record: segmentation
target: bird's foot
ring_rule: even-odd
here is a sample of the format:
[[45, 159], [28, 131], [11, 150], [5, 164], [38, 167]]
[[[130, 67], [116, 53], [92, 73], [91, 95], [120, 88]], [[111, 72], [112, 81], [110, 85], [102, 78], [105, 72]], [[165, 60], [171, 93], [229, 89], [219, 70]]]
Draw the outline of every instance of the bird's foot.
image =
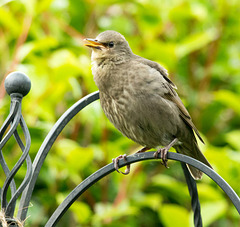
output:
[[127, 155], [125, 154], [123, 155], [121, 155], [113, 159], [112, 160], [114, 164], [114, 167], [118, 173], [123, 173], [121, 174], [128, 175], [130, 172], [130, 164], [127, 165], [126, 168], [125, 172], [120, 171], [119, 168], [118, 164], [119, 160], [123, 158], [126, 162], [127, 158]]
[[154, 153], [154, 157], [157, 158], [158, 158], [159, 153], [162, 160], [162, 164], [167, 168], [170, 168], [167, 165], [167, 160], [168, 162], [167, 155], [167, 154], [170, 148], [175, 145], [178, 141], [178, 140], [176, 137], [172, 142], [163, 148], [161, 148]]
[[166, 168], [170, 168], [167, 166], [167, 160], [168, 162], [167, 155], [169, 148], [167, 147], [163, 147], [165, 148], [161, 148], [157, 150], [154, 154], [154, 156], [157, 160], [159, 153], [160, 155], [160, 156], [162, 160], [161, 164], [162, 163]]

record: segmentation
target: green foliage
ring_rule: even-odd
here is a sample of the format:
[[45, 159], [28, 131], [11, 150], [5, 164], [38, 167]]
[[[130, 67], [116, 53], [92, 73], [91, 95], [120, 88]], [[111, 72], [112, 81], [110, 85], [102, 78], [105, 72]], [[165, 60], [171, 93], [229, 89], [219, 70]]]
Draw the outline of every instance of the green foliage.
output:
[[[46, 135], [57, 120], [67, 109], [83, 96], [97, 90], [91, 72], [90, 51], [81, 44], [84, 37], [95, 37], [99, 32], [109, 29], [120, 31], [129, 42], [134, 53], [158, 62], [168, 69], [171, 78], [178, 87], [178, 92], [188, 109], [194, 122], [205, 139], [206, 145], [201, 145], [202, 150], [214, 168], [232, 187], [240, 196], [240, 119], [240, 29], [240, 6], [238, 0], [212, 0], [208, 1], [194, 0], [108, 1], [66, 0], [62, 1], [52, 0], [39, 1], [31, 0], [12, 1], [4, 0], [0, 2], [0, 82], [10, 71], [20, 70], [27, 74], [32, 82], [32, 90], [23, 100], [23, 114], [31, 133], [32, 142], [30, 155], [33, 160]], [[143, 162], [132, 165], [132, 171], [129, 177], [113, 173], [94, 185], [75, 202], [61, 220], [58, 226], [167, 226], [193, 226], [190, 198], [179, 163], [169, 162], [170, 169], [166, 169], [157, 162]], [[77, 115], [61, 133], [46, 159], [37, 181], [29, 210], [30, 217], [26, 220], [27, 226], [43, 226], [56, 208], [73, 188], [92, 173], [110, 162], [112, 158], [125, 153], [134, 153], [139, 147], [116, 131], [104, 115], [97, 101]], [[198, 184], [204, 226], [239, 226], [239, 215], [222, 190], [206, 176]], [[12, 169], [21, 152], [12, 138], [2, 150], [8, 164]], [[0, 91], [0, 126], [9, 112], [10, 99], [6, 94], [2, 84]], [[15, 177], [18, 186], [25, 173], [26, 165]], [[1, 169], [0, 183], [1, 187], [5, 179]]]
[[[183, 207], [182, 207], [178, 205], [174, 205], [166, 204], [167, 205], [163, 205], [163, 206], [159, 212], [160, 214], [160, 216], [163, 221], [164, 226], [169, 227], [175, 226], [176, 225], [180, 227], [188, 227], [190, 226], [190, 222], [189, 211]], [[174, 218], [170, 218], [173, 214], [174, 216]], [[176, 222], [177, 219], [177, 224]]]

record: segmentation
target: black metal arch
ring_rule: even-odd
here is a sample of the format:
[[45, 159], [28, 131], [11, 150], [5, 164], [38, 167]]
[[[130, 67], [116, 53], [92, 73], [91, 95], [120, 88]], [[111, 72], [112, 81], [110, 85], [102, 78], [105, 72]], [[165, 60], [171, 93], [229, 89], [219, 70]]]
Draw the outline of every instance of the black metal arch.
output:
[[[105, 176], [115, 171], [113, 163], [111, 163], [98, 170], [83, 181], [73, 190], [59, 206], [55, 211], [48, 221], [45, 227], [55, 226], [63, 215], [77, 198], [91, 186]], [[240, 215], [240, 199], [236, 193], [224, 179], [212, 169], [207, 166], [201, 162], [188, 156], [178, 153], [168, 152], [167, 158], [173, 160], [180, 161], [180, 162], [189, 164], [197, 168], [203, 172], [207, 175], [214, 181], [218, 184], [231, 200]], [[139, 153], [128, 156], [125, 162], [122, 158], [119, 162], [119, 167], [122, 167], [132, 163], [141, 161], [146, 160], [151, 160], [155, 159], [153, 155], [156, 152], [146, 152], [144, 153]], [[195, 226], [202, 226], [196, 223], [200, 220], [195, 220]], [[191, 184], [194, 180], [189, 173]], [[195, 217], [198, 218], [200, 217]]]
[[[56, 139], [61, 132], [70, 120], [79, 112], [88, 105], [99, 99], [99, 92], [97, 91], [90, 94], [80, 100], [71, 107], [62, 115], [49, 132], [42, 144], [33, 162], [33, 174], [31, 179], [21, 198], [18, 216], [21, 220], [25, 219], [33, 190], [40, 171], [46, 157]], [[66, 211], [71, 205], [84, 191], [101, 178], [114, 171], [113, 164], [109, 164], [96, 172], [90, 176], [81, 183], [73, 190], [56, 210], [50, 218], [45, 226], [49, 227], [57, 224], [57, 223]], [[211, 169], [202, 163], [190, 157], [183, 155], [169, 152], [168, 159], [177, 160], [194, 166], [204, 172], [216, 182], [227, 194], [240, 214], [240, 199], [229, 185], [216, 173]], [[192, 206], [194, 213], [194, 220], [195, 226], [202, 226], [202, 223], [200, 211], [200, 204], [198, 199], [198, 195], [196, 183], [190, 175], [187, 169], [182, 165], [188, 186], [192, 201]], [[133, 156], [128, 156], [127, 163], [120, 159], [119, 167], [135, 162], [149, 159], [153, 159], [152, 152], [147, 152], [145, 153], [136, 154]]]
[[[0, 163], [7, 177], [3, 187], [0, 190], [2, 207], [10, 218], [12, 218], [15, 209], [16, 201], [22, 192], [17, 218], [20, 220], [25, 220], [35, 184], [42, 166], [48, 153], [58, 136], [72, 118], [84, 108], [99, 98], [99, 92], [97, 91], [88, 95], [77, 102], [64, 113], [55, 124], [50, 131], [43, 142], [32, 164], [29, 156], [28, 155], [31, 141], [29, 132], [21, 113], [21, 99], [29, 92], [31, 85], [29, 78], [24, 74], [20, 72], [14, 72], [9, 74], [5, 81], [5, 86], [8, 93], [11, 97], [11, 104], [10, 113], [0, 130]], [[176, 160], [181, 162], [191, 198], [192, 204], [192, 208], [194, 212], [194, 222], [195, 226], [200, 227], [202, 226], [202, 222], [200, 210], [200, 205], [198, 197], [198, 193], [196, 183], [191, 176], [184, 163], [189, 164], [197, 168], [206, 174], [219, 185], [228, 196], [240, 214], [240, 199], [234, 191], [221, 176], [220, 176], [213, 170], [204, 164], [188, 156], [176, 153], [168, 152], [168, 159]], [[102, 178], [115, 170], [113, 164], [109, 164], [92, 174], [78, 185], [67, 197], [55, 211], [46, 224], [46, 227], [55, 226], [67, 210], [76, 199], [93, 184]], [[13, 134], [23, 153], [19, 160], [11, 171], [8, 168], [2, 153], [2, 149], [5, 144]], [[136, 162], [147, 160], [152, 160], [154, 152], [147, 152], [145, 153], [139, 153], [127, 157], [127, 161], [120, 160], [119, 165], [121, 167]], [[26, 175], [22, 183], [17, 190], [14, 180], [14, 176], [25, 159], [27, 163], [27, 170]], [[16, 129], [19, 123], [21, 127], [26, 141], [25, 145], [24, 145]], [[6, 194], [9, 187], [12, 195], [11, 200], [7, 203]], [[11, 123], [11, 127], [4, 137], [3, 135], [7, 128]]]
[[99, 99], [99, 93], [100, 92], [96, 91], [84, 97], [77, 102], [68, 109], [58, 120], [51, 129], [49, 133], [47, 135], [38, 151], [33, 163], [33, 171], [31, 179], [28, 185], [24, 191], [23, 192], [20, 203], [19, 208], [19, 212], [17, 217], [21, 220], [25, 220], [27, 215], [27, 213], [31, 198], [35, 185], [37, 179], [42, 166], [44, 162], [47, 155], [58, 136], [62, 131], [71, 119], [84, 108], [91, 103]]

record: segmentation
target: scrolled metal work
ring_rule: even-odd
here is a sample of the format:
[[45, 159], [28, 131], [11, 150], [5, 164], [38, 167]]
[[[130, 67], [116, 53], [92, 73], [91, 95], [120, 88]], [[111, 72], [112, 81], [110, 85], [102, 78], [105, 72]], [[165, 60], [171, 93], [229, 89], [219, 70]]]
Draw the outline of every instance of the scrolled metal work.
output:
[[[21, 221], [25, 220], [35, 184], [42, 166], [47, 155], [58, 136], [72, 118], [84, 108], [93, 102], [99, 99], [99, 95], [98, 91], [88, 95], [80, 100], [71, 107], [62, 115], [49, 132], [42, 144], [32, 164], [28, 154], [31, 142], [28, 129], [21, 113], [21, 102], [23, 97], [29, 92], [31, 85], [29, 78], [24, 74], [20, 72], [14, 72], [7, 77], [5, 83], [6, 90], [11, 97], [11, 104], [10, 113], [0, 129], [0, 163], [6, 176], [6, 179], [2, 188], [0, 188], [1, 200], [1, 208], [5, 213], [7, 221], [13, 226], [19, 226], [13, 217], [17, 199], [21, 197], [17, 215], [17, 219]], [[198, 227], [202, 227], [202, 221], [200, 209], [200, 205], [196, 183], [187, 170], [185, 163], [192, 165], [202, 171], [218, 184], [230, 199], [240, 214], [240, 200], [238, 196], [225, 180], [213, 170], [199, 161], [187, 156], [181, 154], [169, 152], [168, 159], [180, 161], [183, 169], [192, 203], [192, 208], [194, 212], [194, 225]], [[91, 175], [80, 183], [66, 198], [59, 206], [52, 215], [45, 226], [48, 227], [55, 226], [74, 201], [93, 184], [105, 176], [115, 171], [113, 164], [108, 164]], [[23, 153], [11, 171], [9, 169], [3, 155], [3, 147], [13, 134]], [[131, 155], [127, 157], [127, 160], [120, 160], [119, 165], [121, 167], [136, 162], [155, 159], [153, 156], [154, 152], [148, 152]], [[27, 169], [25, 177], [20, 185], [17, 189], [13, 178], [25, 160], [27, 164]], [[25, 145], [22, 141], [17, 131], [17, 125], [20, 125], [25, 138]], [[11, 198], [8, 202], [6, 196], [9, 189], [11, 193]]]
[[[5, 86], [6, 90], [11, 97], [11, 101], [10, 112], [7, 118], [3, 124], [0, 130], [0, 163], [5, 174], [6, 178], [3, 186], [0, 190], [1, 194], [1, 209], [4, 213], [6, 217], [7, 222], [13, 223], [13, 216], [15, 209], [17, 200], [26, 186], [29, 182], [31, 176], [32, 170], [32, 163], [30, 158], [28, 154], [30, 148], [31, 140], [28, 128], [25, 122], [21, 113], [21, 102], [23, 97], [29, 92], [31, 85], [29, 78], [24, 74], [20, 72], [15, 72], [8, 75], [5, 81]], [[22, 155], [14, 166], [10, 172], [10, 170], [4, 158], [3, 151], [3, 147], [13, 135], [20, 148], [22, 152]], [[14, 179], [14, 177], [22, 165], [25, 160], [27, 164], [27, 169], [25, 177], [19, 187], [17, 189]], [[19, 124], [23, 132], [25, 139], [25, 146], [19, 135], [17, 128]], [[11, 198], [8, 202], [7, 198], [7, 194], [9, 187], [11, 194]]]
[[78, 112], [91, 103], [96, 100], [99, 99], [99, 92], [95, 92], [89, 95], [88, 95], [80, 100], [67, 110], [59, 119], [52, 128], [46, 137], [41, 146], [34, 160], [33, 165], [33, 173], [29, 183], [27, 187], [24, 191], [21, 199], [20, 208], [20, 212], [18, 216], [23, 221], [26, 217], [28, 208], [31, 198], [32, 193], [34, 189], [35, 184], [42, 166], [47, 155], [58, 136], [67, 124]]

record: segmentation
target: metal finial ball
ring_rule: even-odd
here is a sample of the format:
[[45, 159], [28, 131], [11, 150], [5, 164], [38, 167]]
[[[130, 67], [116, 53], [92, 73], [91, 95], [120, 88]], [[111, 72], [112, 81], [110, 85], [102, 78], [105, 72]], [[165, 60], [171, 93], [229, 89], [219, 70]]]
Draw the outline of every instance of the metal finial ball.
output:
[[27, 95], [30, 90], [31, 86], [31, 82], [28, 76], [22, 72], [18, 71], [16, 71], [11, 73], [6, 77], [5, 82], [5, 88], [8, 94], [10, 95], [14, 93], [18, 93], [22, 95], [23, 96]]

